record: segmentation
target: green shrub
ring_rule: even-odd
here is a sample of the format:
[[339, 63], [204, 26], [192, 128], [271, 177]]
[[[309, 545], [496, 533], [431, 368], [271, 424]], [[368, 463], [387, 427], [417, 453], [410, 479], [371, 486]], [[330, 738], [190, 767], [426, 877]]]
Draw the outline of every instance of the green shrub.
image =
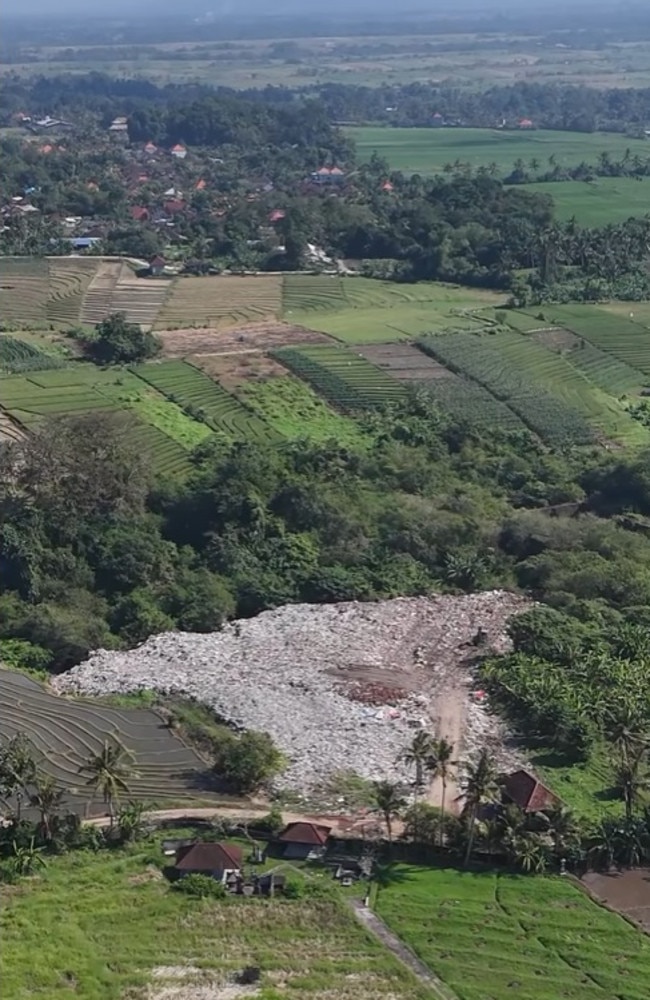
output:
[[174, 891], [198, 898], [225, 898], [227, 893], [224, 885], [210, 876], [199, 874], [190, 874], [172, 884], [172, 889]]

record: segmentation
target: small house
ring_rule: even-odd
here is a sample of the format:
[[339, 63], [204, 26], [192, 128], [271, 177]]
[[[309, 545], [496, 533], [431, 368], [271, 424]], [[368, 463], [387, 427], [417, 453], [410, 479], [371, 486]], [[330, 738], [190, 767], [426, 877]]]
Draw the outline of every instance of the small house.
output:
[[181, 847], [177, 850], [174, 864], [171, 873], [179, 879], [191, 874], [200, 874], [209, 876], [225, 884], [240, 876], [242, 864], [242, 850], [239, 846], [225, 843], [194, 842], [190, 845]]
[[331, 827], [309, 822], [294, 822], [287, 825], [278, 836], [277, 840], [282, 849], [282, 856], [287, 859], [303, 860], [321, 857], [324, 853], [331, 831]]
[[172, 216], [181, 213], [185, 208], [185, 201], [178, 199], [169, 199], [163, 203], [163, 209], [167, 216]]
[[518, 121], [517, 126], [520, 129], [530, 129], [534, 128], [534, 124], [532, 120], [528, 118], [523, 118]]
[[182, 143], [176, 143], [171, 149], [171, 155], [176, 159], [182, 160], [186, 158], [187, 154], [187, 149]]
[[337, 166], [331, 167], [324, 166], [313, 172], [310, 176], [312, 182], [321, 185], [329, 185], [341, 183], [345, 177], [344, 171]]
[[280, 209], [273, 209], [269, 214], [268, 219], [269, 223], [273, 224], [278, 222], [284, 219], [286, 214], [284, 210]]
[[142, 222], [148, 222], [150, 215], [149, 210], [145, 206], [138, 205], [131, 207], [130, 214], [133, 221]]
[[149, 271], [152, 276], [163, 276], [166, 265], [165, 259], [161, 255], [156, 255], [151, 260], [149, 264]]
[[111, 124], [108, 129], [109, 132], [114, 133], [127, 133], [128, 129], [128, 119], [124, 115], [113, 119]]
[[442, 113], [437, 112], [432, 115], [431, 123], [433, 127], [438, 128], [444, 126], [444, 119]]
[[201, 178], [196, 182], [195, 187], [195, 191], [200, 191], [205, 190], [206, 186], [206, 182], [205, 179]]
[[562, 804], [560, 798], [544, 785], [536, 778], [525, 770], [521, 769], [507, 776], [502, 786], [504, 801], [517, 805], [525, 813], [551, 812]]
[[156, 154], [158, 150], [156, 146], [153, 142], [149, 141], [145, 145], [143, 149], [144, 153], [148, 156], [152, 156]]
[[385, 180], [381, 186], [381, 190], [387, 193], [391, 193], [394, 189], [394, 185], [389, 180]]

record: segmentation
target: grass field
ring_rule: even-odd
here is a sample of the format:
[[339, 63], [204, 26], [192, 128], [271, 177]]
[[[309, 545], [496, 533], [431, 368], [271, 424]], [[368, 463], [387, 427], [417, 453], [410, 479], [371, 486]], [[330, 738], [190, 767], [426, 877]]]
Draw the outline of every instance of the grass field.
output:
[[378, 891], [377, 912], [455, 992], [459, 1000], [503, 1000], [509, 996], [521, 1000], [647, 1000], [650, 977], [650, 940], [620, 917], [599, 906], [569, 882], [558, 877], [537, 877], [416, 868], [396, 864], [387, 873], [388, 885]]
[[628, 148], [635, 154], [648, 155], [650, 148], [645, 141], [609, 133], [578, 133], [545, 130], [511, 131], [471, 128], [397, 128], [364, 127], [347, 129], [347, 133], [356, 143], [361, 160], [368, 160], [374, 151], [387, 159], [391, 167], [405, 172], [432, 175], [440, 172], [446, 164], [459, 160], [474, 167], [496, 163], [500, 175], [508, 173], [517, 159], [521, 158], [527, 163], [534, 158], [544, 167], [552, 154], [559, 166], [575, 166], [583, 160], [595, 164], [599, 153], [606, 151], [614, 158], [620, 158]]
[[142, 380], [157, 389], [174, 402], [183, 407], [191, 407], [196, 417], [214, 430], [222, 433], [232, 440], [250, 440], [270, 443], [278, 438], [270, 426], [219, 385], [198, 369], [183, 361], [168, 361], [135, 366], [131, 371]]
[[188, 471], [189, 450], [212, 432], [206, 426], [186, 415], [182, 410], [128, 371], [117, 369], [99, 369], [89, 364], [75, 364], [63, 369], [40, 371], [0, 378], [0, 398], [3, 407], [12, 418], [28, 429], [50, 417], [123, 409], [132, 410], [139, 420], [134, 431], [145, 453], [150, 455], [154, 470], [161, 474], [177, 475]]
[[555, 204], [555, 218], [565, 221], [575, 217], [582, 226], [598, 227], [627, 220], [630, 216], [642, 216], [650, 212], [650, 180], [646, 178], [639, 179], [631, 178], [600, 177], [591, 182], [566, 181], [528, 184], [523, 190], [551, 195]]
[[291, 275], [285, 277], [283, 289], [283, 311], [285, 318], [293, 323], [329, 334], [346, 343], [354, 344], [392, 342], [425, 333], [453, 329], [478, 329], [482, 328], [481, 310], [488, 319], [493, 315], [493, 308], [505, 302], [505, 296], [488, 291], [438, 283], [399, 284], [358, 277], [353, 278], [319, 275]]
[[[0, 731], [9, 738], [19, 731], [25, 733], [37, 751], [42, 769], [53, 776], [58, 785], [66, 789], [66, 804], [82, 812], [90, 803], [90, 790], [84, 787], [84, 778], [79, 776], [78, 770], [92, 752], [97, 752], [106, 738], [117, 737], [135, 754], [135, 775], [129, 782], [131, 796], [151, 803], [196, 798], [206, 786], [204, 778], [205, 764], [197, 754], [179, 741], [154, 712], [144, 709], [115, 709], [101, 704], [57, 697], [26, 676], [0, 669]], [[100, 799], [94, 802], [93, 811], [103, 814], [106, 810]]]
[[287, 375], [260, 382], [245, 382], [236, 391], [236, 395], [240, 398], [271, 427], [283, 437], [290, 440], [305, 438], [314, 441], [324, 441], [333, 439], [341, 446], [362, 446], [365, 439], [358, 425], [352, 420], [330, 408], [303, 382], [291, 375]]
[[212, 277], [183, 277], [175, 281], [155, 324], [156, 328], [161, 330], [197, 326], [231, 326], [241, 323], [257, 321], [278, 316], [281, 309], [281, 278], [275, 275], [241, 276], [224, 275]]
[[358, 924], [342, 901], [260, 899], [198, 900], [170, 891], [167, 882], [153, 876], [166, 863], [157, 844], [151, 841], [125, 852], [75, 853], [51, 859], [43, 876], [4, 892], [0, 911], [2, 1000], [65, 1000], [74, 996], [88, 1000], [121, 1000], [142, 995], [152, 1000], [253, 995], [222, 991], [229, 978], [250, 964], [262, 970], [260, 999], [327, 1000], [434, 1000], [433, 994], [418, 985], [410, 973]]
[[639, 304], [641, 308], [635, 311], [636, 303], [628, 303], [627, 316], [613, 314], [596, 306], [582, 305], [572, 305], [549, 307], [544, 307], [544, 312], [553, 322], [570, 330], [604, 352], [611, 354], [625, 364], [640, 371], [646, 378], [650, 378], [650, 329], [637, 319], [643, 317], [643, 303]]

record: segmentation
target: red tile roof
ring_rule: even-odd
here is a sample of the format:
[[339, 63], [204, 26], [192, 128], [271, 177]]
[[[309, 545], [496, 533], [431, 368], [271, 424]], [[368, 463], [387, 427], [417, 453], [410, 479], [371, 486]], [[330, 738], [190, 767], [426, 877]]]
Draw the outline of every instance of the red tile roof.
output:
[[269, 214], [268, 218], [269, 222], [273, 223], [284, 219], [286, 214], [284, 210], [278, 209], [273, 209]]
[[388, 180], [386, 180], [381, 186], [382, 190], [388, 192], [393, 191], [394, 187], [394, 185]]
[[185, 204], [182, 200], [174, 199], [164, 202], [164, 211], [168, 214], [176, 214], [183, 211]]
[[178, 143], [171, 148], [171, 152], [181, 152], [186, 151], [186, 147], [182, 144]]
[[561, 800], [556, 795], [533, 776], [524, 770], [518, 770], [507, 777], [503, 786], [506, 796], [526, 813], [546, 811], [556, 808], [561, 804]]
[[328, 838], [332, 828], [308, 822], [295, 822], [287, 825], [283, 831], [278, 835], [278, 840], [287, 843], [294, 843], [307, 844], [315, 846], [324, 846]]
[[225, 843], [195, 843], [181, 848], [177, 852], [174, 868], [181, 871], [205, 872], [222, 871], [228, 869], [241, 869], [243, 853], [239, 846]]
[[527, 118], [521, 118], [518, 123], [519, 127], [532, 127], [533, 125], [533, 121]]
[[206, 186], [206, 181], [202, 178], [197, 181], [197, 182], [195, 186], [195, 190], [199, 191], [204, 190]]
[[133, 206], [130, 210], [131, 218], [135, 221], [146, 221], [149, 217], [149, 212], [147, 208], [143, 206]]

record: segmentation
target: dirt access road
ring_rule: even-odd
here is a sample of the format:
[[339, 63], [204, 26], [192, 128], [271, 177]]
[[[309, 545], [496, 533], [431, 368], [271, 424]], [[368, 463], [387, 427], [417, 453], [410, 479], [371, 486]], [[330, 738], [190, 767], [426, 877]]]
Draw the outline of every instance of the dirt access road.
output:
[[[466, 729], [470, 679], [458, 670], [458, 675], [451, 680], [450, 687], [439, 695], [435, 707], [431, 712], [434, 739], [445, 738], [454, 748], [454, 761], [460, 759], [463, 751], [463, 737]], [[445, 797], [445, 811], [457, 817], [462, 810], [462, 796], [457, 782], [456, 769], [452, 766], [446, 782]], [[443, 787], [440, 776], [435, 776], [429, 786], [426, 797], [427, 802], [437, 807], [441, 807]]]
[[[238, 808], [228, 807], [214, 807], [182, 808], [147, 811], [143, 813], [143, 820], [152, 822], [170, 820], [206, 820], [229, 819], [249, 820], [260, 819], [268, 815], [271, 805], [265, 807]], [[283, 818], [286, 823], [299, 822], [308, 822], [330, 826], [335, 833], [351, 835], [355, 830], [360, 835], [363, 821], [358, 818], [342, 816], [337, 814], [305, 814], [289, 812], [283, 812]], [[103, 816], [83, 820], [85, 824], [100, 827], [110, 826], [110, 816]], [[365, 817], [366, 825], [369, 820]]]

